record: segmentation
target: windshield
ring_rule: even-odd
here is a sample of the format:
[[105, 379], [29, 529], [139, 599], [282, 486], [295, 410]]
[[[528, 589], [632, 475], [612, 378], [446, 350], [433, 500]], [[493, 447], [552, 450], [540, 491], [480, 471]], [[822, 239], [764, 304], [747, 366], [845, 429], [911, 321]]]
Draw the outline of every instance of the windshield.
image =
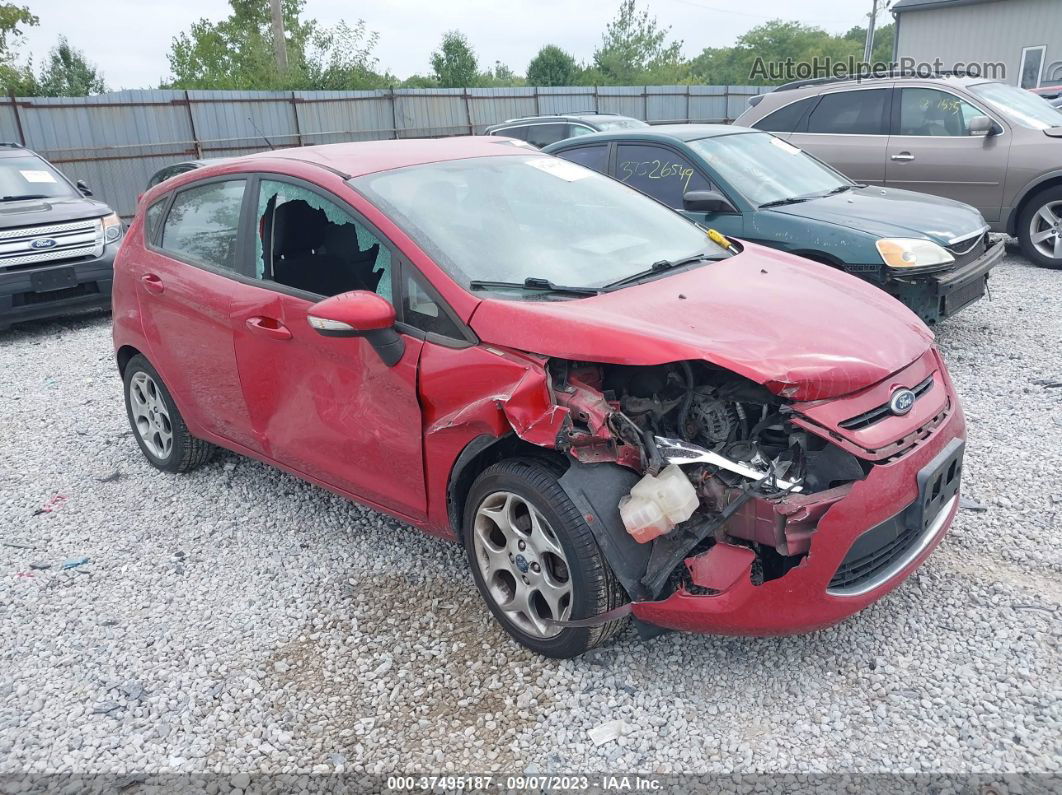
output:
[[625, 119], [593, 120], [599, 131], [605, 131], [623, 129], [630, 129], [641, 128], [650, 126], [646, 122], [636, 119], [631, 118]]
[[1047, 100], [1026, 90], [1006, 84], [994, 82], [974, 85], [970, 87], [970, 91], [1011, 121], [1025, 127], [1039, 130], [1062, 126], [1062, 116]]
[[718, 175], [756, 206], [795, 198], [822, 195], [852, 185], [848, 180], [797, 148], [774, 136], [764, 133], [725, 135], [692, 141], [690, 145], [701, 155]]
[[[728, 254], [708, 239], [704, 231], [675, 212], [636, 191], [581, 166], [554, 157], [521, 155], [455, 160], [393, 170], [356, 178], [350, 182], [398, 224], [457, 281], [467, 287], [473, 281], [522, 283], [529, 278], [572, 287], [600, 287], [645, 270], [654, 263], [703, 253], [717, 259]], [[521, 298], [543, 298], [541, 293], [517, 295]]]
[[0, 201], [13, 201], [36, 198], [66, 198], [78, 195], [64, 178], [45, 161], [33, 155], [0, 158]]

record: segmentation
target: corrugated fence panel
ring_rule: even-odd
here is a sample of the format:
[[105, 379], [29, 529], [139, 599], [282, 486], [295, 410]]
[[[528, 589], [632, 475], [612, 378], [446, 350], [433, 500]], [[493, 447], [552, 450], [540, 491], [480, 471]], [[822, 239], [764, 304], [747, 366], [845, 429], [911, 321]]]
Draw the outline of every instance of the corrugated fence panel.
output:
[[469, 94], [469, 104], [473, 129], [476, 134], [482, 134], [488, 126], [509, 119], [524, 116], [538, 115], [535, 88], [519, 87], [499, 87], [470, 89]]
[[189, 98], [197, 138], [202, 144], [203, 157], [231, 157], [250, 149], [286, 148], [299, 145], [295, 106], [291, 92], [242, 91], [238, 92], [203, 91], [189, 91]]
[[540, 113], [544, 115], [598, 110], [594, 86], [580, 86], [578, 87], [539, 87], [539, 95]]
[[331, 91], [317, 91], [295, 92], [295, 98], [299, 129], [303, 146], [352, 141], [375, 140], [395, 137], [391, 97], [391, 92], [386, 90], [349, 92]]
[[127, 218], [133, 214], [137, 197], [157, 169], [181, 160], [235, 156], [271, 148], [376, 139], [451, 136], [482, 132], [488, 125], [519, 116], [593, 111], [618, 113], [661, 123], [687, 120], [707, 122], [730, 122], [747, 107], [748, 97], [769, 91], [769, 87], [691, 85], [687, 86], [575, 87], [510, 87], [466, 89], [411, 89], [362, 91], [244, 92], [137, 90], [114, 92], [90, 98], [0, 98], [0, 140], [23, 140], [75, 180], [84, 179], [98, 196]]
[[395, 114], [400, 138], [435, 137], [470, 134], [472, 130], [468, 112], [468, 103], [465, 89], [404, 89], [396, 91], [396, 107]]

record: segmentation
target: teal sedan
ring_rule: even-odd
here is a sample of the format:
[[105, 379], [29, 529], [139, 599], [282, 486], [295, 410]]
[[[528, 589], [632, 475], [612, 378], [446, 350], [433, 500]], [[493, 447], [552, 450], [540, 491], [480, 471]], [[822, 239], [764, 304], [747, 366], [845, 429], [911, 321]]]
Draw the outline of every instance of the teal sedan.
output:
[[873, 283], [905, 303], [927, 323], [934, 323], [957, 312], [985, 295], [990, 270], [1003, 258], [1003, 243], [990, 241], [987, 222], [975, 208], [960, 202], [909, 191], [860, 185], [790, 143], [761, 131], [728, 125], [686, 124], [613, 131], [586, 135], [549, 145], [544, 151], [603, 173], [645, 193], [704, 226], [733, 237], [773, 247], [844, 270]]

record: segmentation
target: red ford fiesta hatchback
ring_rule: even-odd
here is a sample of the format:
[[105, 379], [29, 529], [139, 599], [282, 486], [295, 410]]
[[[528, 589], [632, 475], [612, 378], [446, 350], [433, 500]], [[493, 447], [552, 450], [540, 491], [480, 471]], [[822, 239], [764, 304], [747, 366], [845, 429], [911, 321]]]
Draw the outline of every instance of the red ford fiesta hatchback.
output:
[[755, 245], [712, 241], [702, 229], [640, 194], [591, 171], [498, 138], [453, 138], [319, 146], [236, 159], [169, 180], [146, 193], [115, 264], [113, 335], [130, 421], [143, 454], [159, 469], [180, 473], [206, 462], [215, 445], [246, 454], [465, 545], [476, 584], [497, 620], [515, 639], [545, 656], [573, 656], [607, 639], [630, 613], [646, 634], [657, 628], [737, 634], [791, 633], [823, 627], [853, 614], [897, 586], [938, 544], [957, 508], [964, 435], [963, 413], [930, 332], [908, 309], [873, 287], [835, 270]]

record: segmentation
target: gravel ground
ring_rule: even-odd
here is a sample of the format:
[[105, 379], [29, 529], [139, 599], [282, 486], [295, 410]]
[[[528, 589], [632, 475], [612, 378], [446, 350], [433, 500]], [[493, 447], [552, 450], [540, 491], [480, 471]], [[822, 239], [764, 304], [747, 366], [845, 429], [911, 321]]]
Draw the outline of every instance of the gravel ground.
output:
[[[0, 772], [263, 771], [699, 771], [1003, 772], [1060, 770], [1062, 562], [1057, 536], [1062, 526], [1062, 273], [1036, 269], [1013, 254], [994, 274], [992, 296], [946, 324], [939, 334], [971, 424], [964, 493], [984, 504], [986, 512], [964, 511], [936, 555], [898, 591], [840, 626], [803, 637], [755, 639], [668, 635], [643, 644], [631, 634], [576, 661], [541, 660], [511, 643], [489, 619], [458, 549], [252, 461], [227, 454], [189, 476], [159, 474], [145, 463], [128, 431], [105, 316], [23, 326], [0, 339], [0, 541], [33, 547], [0, 546]], [[595, 747], [589, 729], [618, 718], [628, 730], [620, 739]], [[62, 562], [85, 557], [92, 562], [64, 572]]]

